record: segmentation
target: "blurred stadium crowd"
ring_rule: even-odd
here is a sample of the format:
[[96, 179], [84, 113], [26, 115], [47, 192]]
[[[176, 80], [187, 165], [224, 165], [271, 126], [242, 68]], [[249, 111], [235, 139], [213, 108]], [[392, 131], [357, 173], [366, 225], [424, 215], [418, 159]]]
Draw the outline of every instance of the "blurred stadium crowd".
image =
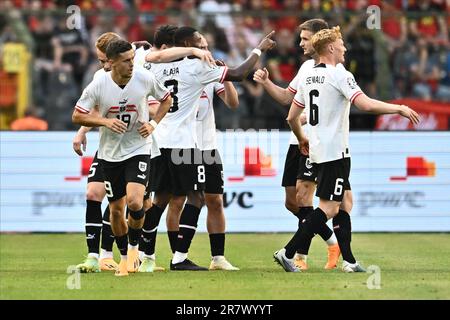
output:
[[[277, 48], [266, 55], [259, 66], [266, 66], [274, 82], [286, 88], [305, 58], [299, 44], [297, 26], [303, 21], [310, 18], [325, 18], [331, 26], [340, 25], [347, 45], [346, 67], [353, 72], [359, 84], [368, 95], [385, 100], [412, 97], [429, 101], [450, 102], [450, 44], [449, 37], [450, 15], [450, 0], [395, 0], [387, 1], [371, 0], [232, 0], [228, 1], [218, 0], [98, 0], [1, 0], [0, 5], [0, 49], [7, 43], [25, 43], [32, 53], [32, 59], [30, 63], [31, 91], [30, 105], [35, 113], [48, 122], [50, 130], [65, 130], [74, 129], [71, 120], [73, 107], [83, 87], [89, 83], [98, 67], [94, 49], [94, 42], [99, 35], [112, 30], [130, 41], [145, 40], [152, 42], [153, 34], [157, 27], [164, 24], [192, 25], [205, 34], [214, 57], [224, 61], [231, 66], [237, 66], [257, 44], [262, 36], [272, 30], [276, 30]], [[271, 99], [261, 86], [253, 81], [251, 73], [247, 80], [236, 85], [240, 96], [240, 105], [237, 112], [231, 113], [219, 104], [216, 110], [216, 120], [218, 129], [233, 128], [288, 128], [285, 120], [287, 109]], [[353, 129], [374, 129], [375, 117], [355, 112], [351, 113]], [[368, 29], [366, 23], [368, 15], [366, 11], [369, 4], [381, 7], [381, 29]], [[66, 24], [69, 14], [65, 11], [71, 4], [81, 7], [81, 29], [68, 29]], [[7, 88], [3, 84], [0, 105], [4, 106], [11, 102], [5, 95]], [[0, 78], [5, 85], [8, 76], [0, 62]]]

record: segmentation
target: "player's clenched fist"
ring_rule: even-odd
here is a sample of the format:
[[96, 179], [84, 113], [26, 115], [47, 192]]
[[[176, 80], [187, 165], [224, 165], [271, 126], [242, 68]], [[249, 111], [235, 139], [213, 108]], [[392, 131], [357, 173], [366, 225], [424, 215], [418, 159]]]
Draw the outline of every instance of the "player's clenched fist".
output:
[[258, 69], [254, 74], [253, 79], [255, 82], [263, 84], [264, 82], [268, 80], [269, 74], [268, 70], [265, 68], [261, 69]]
[[144, 138], [146, 138], [150, 135], [151, 135], [154, 129], [154, 127], [148, 123], [143, 123], [141, 127], [138, 130], [139, 134]]
[[257, 48], [264, 52], [273, 48], [276, 46], [276, 42], [270, 38], [275, 34], [275, 31], [271, 31], [269, 34], [264, 37], [260, 43]]
[[112, 119], [107, 119], [106, 127], [112, 131], [119, 134], [124, 133], [126, 132], [127, 128], [127, 124], [124, 122], [120, 120], [115, 118], [110, 118]]

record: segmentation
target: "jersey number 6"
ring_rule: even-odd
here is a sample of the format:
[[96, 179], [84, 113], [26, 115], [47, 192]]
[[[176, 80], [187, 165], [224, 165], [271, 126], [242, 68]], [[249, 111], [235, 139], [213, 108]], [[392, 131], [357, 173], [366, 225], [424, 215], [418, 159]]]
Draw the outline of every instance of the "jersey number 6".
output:
[[317, 90], [311, 90], [309, 93], [310, 108], [309, 117], [309, 124], [312, 126], [314, 126], [318, 124], [319, 120], [319, 109], [318, 105], [314, 104], [313, 101], [313, 97], [319, 97], [319, 91]]

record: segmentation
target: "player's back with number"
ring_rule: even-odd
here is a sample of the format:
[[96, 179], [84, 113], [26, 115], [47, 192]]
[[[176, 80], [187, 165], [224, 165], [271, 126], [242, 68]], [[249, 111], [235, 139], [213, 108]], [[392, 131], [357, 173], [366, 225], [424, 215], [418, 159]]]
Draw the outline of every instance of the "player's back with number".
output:
[[350, 157], [349, 148], [349, 115], [351, 103], [362, 91], [356, 83], [352, 74], [346, 70], [342, 65], [337, 66], [327, 65], [321, 63], [301, 75], [299, 90], [294, 99], [295, 103], [306, 108], [308, 122], [311, 126], [310, 137], [310, 157], [312, 162], [317, 163], [321, 163], [336, 160], [345, 157]]
[[198, 101], [206, 85], [213, 82], [223, 82], [227, 68], [225, 67], [210, 67], [205, 63], [198, 59], [185, 58], [181, 60], [168, 63], [156, 64], [152, 64], [151, 70], [155, 75], [172, 93], [173, 102], [170, 110], [159, 124], [155, 132], [159, 147], [164, 148], [173, 148], [182, 146], [184, 148], [194, 148], [196, 141], [195, 124]]

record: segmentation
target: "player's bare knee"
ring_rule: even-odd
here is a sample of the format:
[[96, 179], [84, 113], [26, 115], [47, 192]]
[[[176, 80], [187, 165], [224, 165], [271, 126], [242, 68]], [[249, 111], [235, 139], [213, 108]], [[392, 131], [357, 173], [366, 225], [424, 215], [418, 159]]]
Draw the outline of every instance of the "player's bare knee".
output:
[[352, 210], [353, 206], [353, 198], [352, 193], [350, 190], [346, 190], [344, 195], [343, 200], [340, 206], [340, 209], [345, 211], [350, 214]]
[[208, 209], [208, 212], [210, 212], [213, 214], [220, 214], [222, 211], [223, 205], [223, 201], [221, 195], [215, 195], [213, 196], [207, 196], [205, 199], [206, 205]]
[[286, 209], [293, 213], [296, 213], [298, 210], [297, 202], [295, 201], [293, 201], [286, 199], [285, 204]]
[[101, 202], [102, 202], [104, 197], [105, 197], [105, 191], [104, 187], [98, 187], [88, 186], [86, 193], [86, 200]]
[[184, 196], [175, 196], [171, 199], [170, 204], [170, 206], [171, 210], [169, 211], [180, 212], [183, 208], [184, 204], [186, 200], [186, 197]]
[[187, 204], [189, 204], [201, 209], [204, 206], [205, 202], [204, 196], [203, 192], [199, 191], [192, 191], [194, 192], [190, 192], [187, 197]]
[[127, 207], [132, 211], [136, 211], [140, 210], [143, 206], [143, 199], [140, 197], [134, 196], [128, 197], [127, 195]]

